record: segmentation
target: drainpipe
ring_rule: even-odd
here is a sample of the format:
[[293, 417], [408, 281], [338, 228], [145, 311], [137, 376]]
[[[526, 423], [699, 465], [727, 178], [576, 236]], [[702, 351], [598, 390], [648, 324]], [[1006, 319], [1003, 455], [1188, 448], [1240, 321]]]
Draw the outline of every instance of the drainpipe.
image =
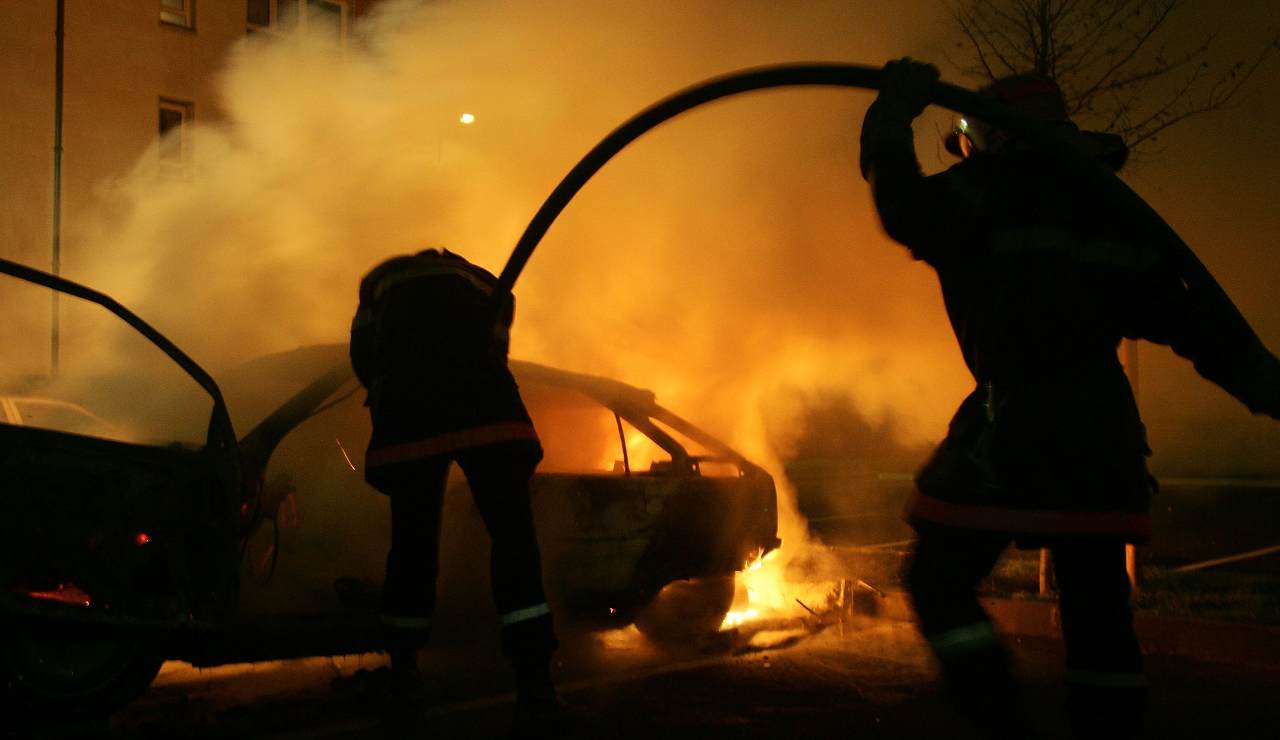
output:
[[[55, 40], [56, 40], [54, 120], [52, 237], [51, 252], [51, 273], [56, 276], [60, 275], [61, 255], [60, 231], [63, 95], [65, 0], [57, 0]], [[59, 371], [60, 351], [60, 331], [59, 292], [53, 290], [51, 301], [51, 376], [56, 377]]]

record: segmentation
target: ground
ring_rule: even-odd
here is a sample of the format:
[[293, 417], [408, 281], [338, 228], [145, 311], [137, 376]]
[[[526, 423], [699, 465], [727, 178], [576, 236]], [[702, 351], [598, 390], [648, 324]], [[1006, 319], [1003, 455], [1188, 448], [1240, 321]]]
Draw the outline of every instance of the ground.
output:
[[[965, 738], [972, 735], [935, 693], [932, 664], [914, 628], [907, 623], [864, 619], [812, 631], [781, 623], [676, 648], [657, 648], [633, 630], [566, 636], [556, 671], [570, 722], [565, 738], [764, 738], [797, 737]], [[203, 672], [171, 664], [147, 695], [113, 719], [108, 738], [380, 738], [376, 685], [379, 655], [222, 668]], [[1148, 660], [1153, 689], [1150, 738], [1270, 738], [1280, 733], [1273, 699], [1280, 694], [1280, 665], [1227, 665], [1154, 655]], [[424, 652], [430, 692], [436, 697], [431, 722], [436, 736], [451, 738], [507, 738], [512, 708], [511, 682], [492, 644], [474, 644]], [[1049, 738], [1061, 738], [1060, 647], [1053, 639], [1023, 638], [1011, 640], [1031, 711]], [[103, 736], [87, 728], [48, 730], [45, 736], [73, 738]]]

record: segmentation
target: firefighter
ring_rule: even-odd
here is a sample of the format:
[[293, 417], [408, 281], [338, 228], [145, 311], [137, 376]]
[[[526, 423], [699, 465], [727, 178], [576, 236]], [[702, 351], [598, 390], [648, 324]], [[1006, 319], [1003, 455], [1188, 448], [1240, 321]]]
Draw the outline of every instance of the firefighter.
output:
[[366, 481], [390, 498], [391, 532], [381, 607], [391, 661], [392, 711], [402, 721], [412, 721], [421, 708], [417, 650], [427, 636], [435, 603], [441, 509], [449, 464], [456, 461], [468, 480], [475, 503], [491, 537], [491, 590], [500, 617], [502, 650], [517, 677], [516, 732], [533, 731], [553, 721], [558, 707], [549, 667], [557, 643], [543, 586], [539, 553], [530, 503], [530, 480], [543, 451], [507, 364], [508, 337], [515, 306], [510, 296], [496, 318], [492, 309], [493, 274], [448, 251], [432, 249], [383, 261], [361, 280], [358, 308], [352, 324], [351, 359], [358, 378], [367, 390], [373, 431], [366, 457]]
[[[940, 174], [923, 176], [915, 154], [911, 124], [927, 104], [939, 72], [932, 66], [905, 58], [885, 65], [880, 94], [867, 112], [861, 135], [860, 165], [886, 233], [935, 270], [952, 327], [976, 386], [954, 415], [947, 435], [919, 473], [905, 515], [919, 536], [905, 575], [922, 630], [940, 664], [944, 691], [992, 737], [1028, 737], [1004, 648], [974, 591], [1008, 545], [1052, 550], [1066, 653], [1067, 715], [1078, 736], [1133, 737], [1140, 733], [1146, 688], [1142, 657], [1133, 624], [1123, 546], [1148, 540], [1148, 504], [1155, 484], [1145, 465], [1149, 450], [1135, 400], [1116, 351], [1122, 337], [1152, 340], [1193, 361], [1197, 371], [1257, 412], [1280, 418], [1280, 363], [1247, 328], [1231, 322], [1188, 286], [1129, 218], [1026, 141], [977, 121], [964, 121], [947, 146], [965, 158]], [[1126, 152], [1117, 140], [1075, 130], [1056, 84], [1037, 75], [1018, 75], [993, 83], [984, 93], [1072, 139], [1104, 166], [1119, 168]]]

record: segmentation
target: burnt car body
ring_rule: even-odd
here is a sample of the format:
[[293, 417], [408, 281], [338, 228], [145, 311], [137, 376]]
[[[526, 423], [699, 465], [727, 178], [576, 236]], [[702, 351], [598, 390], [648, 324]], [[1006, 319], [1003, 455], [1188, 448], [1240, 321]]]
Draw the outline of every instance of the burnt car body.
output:
[[[767, 473], [713, 437], [655, 402], [654, 394], [613, 380], [567, 372], [515, 361], [512, 366], [537, 427], [542, 430], [547, 459], [534, 478], [535, 511], [546, 556], [548, 588], [567, 606], [586, 614], [628, 614], [646, 605], [661, 588], [676, 580], [732, 575], [751, 559], [778, 546], [774, 481]], [[557, 423], [552, 417], [581, 395], [611, 414], [615, 432], [603, 458], [612, 462], [608, 469], [578, 470], [562, 462], [560, 446], [579, 444], [585, 425]], [[609, 439], [608, 430], [596, 426], [600, 439]]]
[[[280, 400], [239, 440], [219, 384], [170, 341], [104, 293], [1, 259], [0, 273], [97, 304], [155, 345], [205, 393], [210, 410], [202, 444], [153, 444], [22, 425], [10, 414], [0, 421], [0, 618], [5, 622], [0, 658], [6, 700], [26, 711], [101, 712], [131, 699], [149, 684], [164, 659], [181, 659], [199, 666], [307, 655], [338, 654], [380, 649], [381, 637], [375, 610], [343, 603], [323, 565], [375, 587], [385, 549], [385, 499], [365, 487], [357, 470], [369, 424], [342, 345], [314, 347], [250, 363], [242, 371], [259, 396], [274, 383]], [[535, 481], [534, 498], [549, 594], [562, 615], [577, 616], [590, 626], [614, 625], [638, 618], [668, 584], [722, 583], [752, 557], [776, 547], [776, 494], [769, 474], [655, 402], [653, 394], [607, 379], [512, 362], [549, 454]], [[485, 540], [456, 485], [447, 497], [445, 528], [461, 546]], [[584, 407], [611, 426], [616, 452], [585, 442], [584, 426], [569, 419]], [[290, 589], [289, 571], [320, 587]], [[694, 593], [700, 600], [724, 598], [719, 587]], [[298, 527], [298, 506], [307, 514], [307, 526]], [[634, 443], [643, 440], [647, 450], [641, 458]], [[573, 467], [587, 456], [598, 464]]]

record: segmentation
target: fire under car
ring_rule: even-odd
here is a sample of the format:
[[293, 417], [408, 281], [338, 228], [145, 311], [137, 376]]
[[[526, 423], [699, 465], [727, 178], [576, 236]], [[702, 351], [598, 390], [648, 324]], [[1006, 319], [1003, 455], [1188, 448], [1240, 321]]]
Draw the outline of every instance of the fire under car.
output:
[[[169, 340], [107, 295], [57, 277], [0, 259], [3, 290], [52, 289], [99, 312], [153, 352], [152, 362], [184, 377], [198, 422], [196, 439], [142, 433], [129, 423], [119, 424], [103, 406], [132, 409], [150, 404], [167, 424], [176, 404], [152, 387], [129, 390], [117, 374], [90, 388], [69, 386], [68, 398], [49, 398], [25, 388], [19, 396], [47, 409], [78, 409], [103, 425], [32, 426], [10, 412], [0, 421], [0, 617], [7, 623], [0, 639], [0, 670], [8, 704], [30, 711], [103, 713], [128, 702], [148, 686], [164, 660], [184, 660], [197, 666], [379, 650], [382, 641], [375, 607], [387, 537], [387, 500], [362, 483], [362, 456], [369, 432], [362, 391], [352, 378], [344, 344], [309, 347], [252, 361], [226, 374], [227, 402], [221, 385]], [[715, 629], [731, 604], [734, 572], [778, 545], [775, 484], [767, 473], [713, 437], [656, 403], [652, 393], [609, 379], [515, 361], [511, 364], [546, 450], [532, 494], [547, 587], [559, 624], [594, 629], [634, 623], [649, 634], [671, 637]], [[476, 595], [487, 574], [487, 538], [459, 477], [445, 496], [440, 602], [491, 615], [489, 601]], [[231, 408], [250, 431], [237, 438]]]

